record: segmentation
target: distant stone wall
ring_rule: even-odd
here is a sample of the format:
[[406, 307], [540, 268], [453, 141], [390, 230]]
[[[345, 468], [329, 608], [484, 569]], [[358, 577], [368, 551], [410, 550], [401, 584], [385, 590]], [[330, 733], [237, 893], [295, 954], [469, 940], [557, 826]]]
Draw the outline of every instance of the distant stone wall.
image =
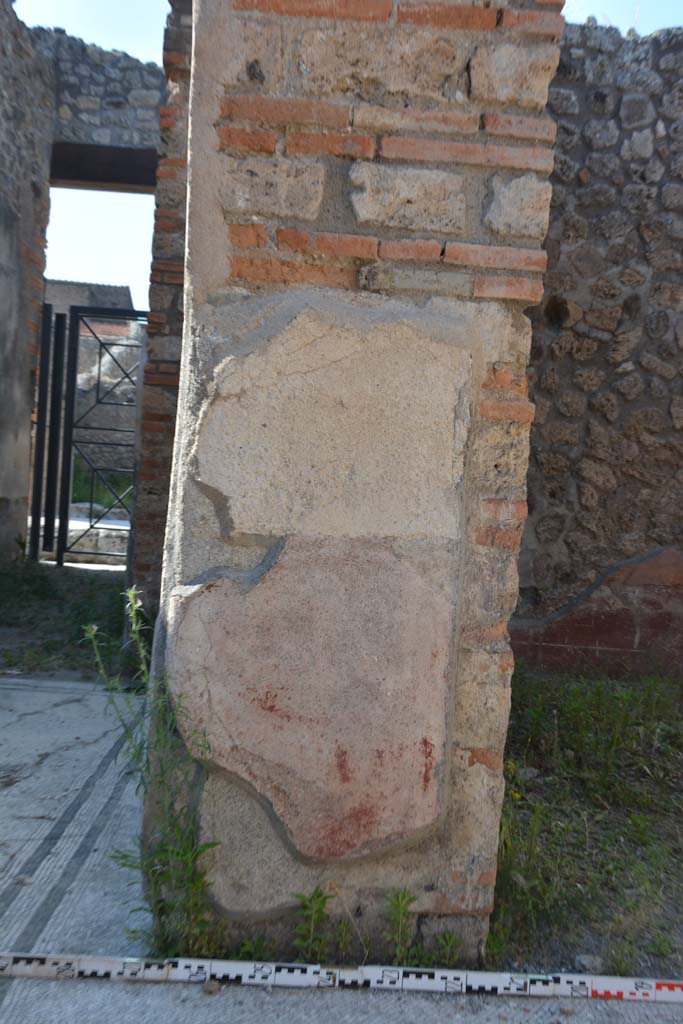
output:
[[79, 143], [105, 146], [150, 148], [156, 150], [159, 142], [159, 108], [166, 90], [164, 71], [154, 63], [144, 63], [122, 52], [108, 51], [58, 30], [36, 28], [30, 31], [34, 44], [54, 64], [55, 101], [54, 142]]
[[53, 306], [53, 313], [68, 313], [70, 307], [75, 305], [124, 309], [134, 309], [130, 288], [124, 285], [111, 285], [82, 282], [45, 279], [45, 301]]
[[54, 83], [51, 63], [36, 52], [31, 33], [15, 17], [10, 0], [0, 0], [0, 559], [19, 556], [26, 529], [30, 452], [30, 428], [33, 380], [43, 286], [45, 235], [49, 205], [49, 170], [54, 100]]
[[664, 31], [643, 39], [621, 37], [617, 29], [566, 26], [559, 69], [549, 94], [549, 108], [558, 125], [551, 219], [547, 241], [548, 263], [543, 304], [535, 311], [531, 366], [531, 392], [536, 405], [529, 474], [529, 513], [520, 562], [521, 598], [513, 628], [516, 652], [532, 663], [560, 667], [581, 665], [645, 671], [664, 661], [669, 669], [675, 652], [683, 653], [683, 212], [683, 29]]

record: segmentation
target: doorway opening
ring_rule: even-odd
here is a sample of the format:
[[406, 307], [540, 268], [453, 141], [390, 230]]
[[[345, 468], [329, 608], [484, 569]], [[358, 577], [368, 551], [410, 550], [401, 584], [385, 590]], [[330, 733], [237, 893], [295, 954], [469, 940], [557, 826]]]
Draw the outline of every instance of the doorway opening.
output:
[[147, 296], [153, 226], [154, 196], [104, 191], [52, 188], [46, 279], [34, 413], [28, 555], [32, 558], [56, 562], [108, 564], [127, 567], [134, 511], [135, 479], [138, 461], [140, 393], [146, 346]]

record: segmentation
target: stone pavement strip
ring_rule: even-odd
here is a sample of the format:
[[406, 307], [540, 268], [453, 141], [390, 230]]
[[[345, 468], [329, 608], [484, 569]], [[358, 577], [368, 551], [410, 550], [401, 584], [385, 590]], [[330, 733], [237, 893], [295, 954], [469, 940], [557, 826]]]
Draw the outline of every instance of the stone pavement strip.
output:
[[[140, 882], [111, 861], [113, 849], [132, 846], [139, 830], [140, 806], [133, 779], [125, 773], [115, 721], [106, 708], [106, 693], [100, 685], [62, 679], [2, 677], [0, 689], [0, 950], [17, 952], [140, 955], [146, 951], [126, 936], [131, 904], [140, 902]], [[683, 1007], [557, 1000], [362, 992], [272, 991], [231, 987], [209, 996], [201, 986], [90, 981], [25, 981], [0, 981], [0, 1021], [4, 1024], [47, 1024], [149, 1022], [208, 1024], [219, 1021], [234, 1024], [295, 1024], [323, 1019], [344, 1024], [371, 1021], [380, 1024], [435, 1024], [447, 1021], [508, 1022], [512, 1024], [560, 1024], [564, 1022], [671, 1022], [683, 1020]]]

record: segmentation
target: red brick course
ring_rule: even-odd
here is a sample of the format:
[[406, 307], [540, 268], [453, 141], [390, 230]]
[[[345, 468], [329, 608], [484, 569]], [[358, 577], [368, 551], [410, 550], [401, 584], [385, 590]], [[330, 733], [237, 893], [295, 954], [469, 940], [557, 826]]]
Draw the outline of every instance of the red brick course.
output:
[[523, 423], [532, 423], [534, 415], [534, 405], [530, 402], [499, 399], [481, 399], [479, 406], [479, 411], [481, 416], [486, 419]]
[[377, 258], [378, 248], [378, 241], [376, 237], [344, 234], [321, 233], [313, 234], [294, 228], [282, 228], [277, 230], [277, 249], [305, 254], [340, 258], [373, 259]]
[[382, 259], [394, 260], [439, 261], [442, 249], [442, 243], [432, 240], [411, 239], [395, 241], [380, 241], [379, 254]]
[[518, 501], [494, 498], [483, 499], [483, 508], [484, 518], [492, 522], [499, 523], [509, 523], [522, 524], [526, 520], [528, 512], [527, 506], [527, 502], [523, 500]]
[[318, 125], [322, 127], [342, 129], [348, 127], [351, 122], [351, 107], [348, 103], [338, 104], [324, 102], [244, 94], [227, 96], [221, 101], [220, 114], [222, 118], [283, 126], [294, 124], [304, 125], [309, 124]]
[[328, 263], [313, 264], [282, 259], [234, 256], [231, 260], [230, 276], [235, 279], [274, 284], [309, 284], [336, 288], [353, 289], [357, 286], [356, 269], [351, 265]]
[[397, 22], [429, 26], [439, 28], [480, 31], [494, 30], [497, 24], [498, 13], [496, 9], [473, 6], [460, 6], [443, 3], [416, 3], [412, 4], [400, 4], [397, 14]]
[[502, 21], [502, 29], [513, 29], [529, 35], [557, 40], [561, 37], [564, 25], [564, 19], [561, 14], [551, 11], [516, 10], [510, 8], [503, 10]]
[[235, 247], [248, 249], [255, 248], [260, 248], [266, 246], [268, 242], [268, 235], [266, 229], [263, 224], [245, 223], [232, 223], [228, 227], [230, 241]]
[[230, 125], [218, 125], [217, 130], [221, 148], [241, 151], [274, 154], [279, 137], [275, 132], [258, 129], [237, 127]]
[[493, 367], [489, 372], [482, 385], [482, 389], [507, 392], [519, 395], [525, 399], [528, 395], [528, 383], [526, 374], [506, 367]]
[[374, 137], [368, 135], [354, 134], [303, 132], [287, 132], [287, 154], [309, 156], [326, 155], [344, 157], [355, 159], [371, 159], [375, 156], [376, 142]]
[[519, 147], [484, 144], [392, 136], [383, 139], [381, 145], [381, 156], [389, 160], [399, 160], [415, 162], [468, 164], [476, 166], [528, 170], [549, 174], [553, 170], [554, 158], [551, 150], [538, 147]]
[[444, 262], [465, 266], [473, 266], [494, 269], [507, 269], [525, 271], [544, 271], [547, 263], [547, 256], [544, 250], [494, 246], [489, 246], [460, 243], [448, 243], [445, 249]]
[[463, 631], [463, 645], [467, 648], [473, 649], [486, 648], [487, 646], [508, 640], [508, 619], [483, 627], [478, 626], [466, 627]]
[[516, 115], [503, 114], [495, 112], [485, 112], [482, 117], [482, 127], [490, 134], [494, 136], [502, 136], [542, 142], [553, 144], [557, 134], [557, 123], [548, 117], [531, 117]]
[[473, 283], [473, 294], [474, 298], [524, 301], [528, 304], [536, 304], [542, 300], [544, 287], [542, 279], [520, 278], [509, 276], [476, 276]]
[[387, 21], [392, 11], [393, 0], [234, 0], [233, 7], [238, 10], [248, 10], [294, 17], [302, 17], [348, 19], [364, 21]]
[[478, 527], [474, 533], [474, 543], [480, 546], [499, 548], [505, 550], [518, 551], [520, 546], [522, 533], [521, 528], [517, 527], [495, 527]]

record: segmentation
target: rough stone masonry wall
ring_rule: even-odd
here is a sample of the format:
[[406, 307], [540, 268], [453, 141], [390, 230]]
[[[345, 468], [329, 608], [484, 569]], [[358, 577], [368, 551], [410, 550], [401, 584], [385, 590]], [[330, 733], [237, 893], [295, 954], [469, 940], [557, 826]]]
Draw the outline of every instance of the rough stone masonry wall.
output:
[[33, 379], [42, 299], [45, 239], [49, 205], [49, 168], [53, 105], [53, 82], [51, 64], [36, 53], [30, 31], [15, 17], [10, 0], [0, 0], [0, 559], [19, 556], [25, 535], [29, 482], [30, 428]]
[[683, 29], [663, 31], [648, 38], [622, 38], [617, 29], [566, 26], [559, 69], [550, 91], [549, 108], [558, 125], [545, 297], [535, 314], [530, 374], [536, 410], [529, 477], [529, 517], [520, 560], [521, 601], [513, 627], [514, 650], [529, 662], [548, 667], [580, 667], [647, 672], [662, 666], [670, 673], [683, 663], [683, 266]]
[[157, 172], [155, 223], [149, 301], [150, 311], [148, 328], [147, 363], [144, 368], [141, 421], [140, 460], [136, 483], [135, 523], [132, 552], [132, 574], [136, 584], [143, 593], [147, 607], [154, 609], [158, 606], [164, 536], [166, 523], [176, 412], [179, 366], [182, 343], [189, 88], [192, 47], [192, 0], [172, 0], [164, 40], [164, 65], [168, 81], [166, 101], [160, 108], [161, 142]]
[[350, 911], [380, 956], [386, 891], [407, 884], [423, 942], [443, 927], [455, 928], [472, 957], [485, 936], [493, 894], [511, 668], [507, 623], [517, 597], [517, 555], [524, 516], [530, 406], [525, 388], [531, 329], [522, 309], [541, 299], [554, 125], [543, 113], [549, 81], [556, 67], [562, 19], [549, 3], [520, 10], [408, 0], [201, 0], [194, 15], [185, 326], [179, 410], [155, 661], [175, 694], [183, 693], [185, 738], [204, 732], [210, 744], [208, 776], [197, 799], [202, 838], [221, 842], [205, 859], [216, 902], [236, 935], [267, 929], [290, 954], [295, 894], [325, 883], [335, 888], [334, 917]]
[[51, 137], [53, 143], [78, 143], [90, 145], [157, 149], [159, 141], [159, 109], [166, 87], [164, 72], [154, 62], [144, 63], [122, 52], [106, 50], [69, 35], [60, 29], [33, 28], [30, 33], [36, 48], [54, 63], [54, 94], [55, 116]]

